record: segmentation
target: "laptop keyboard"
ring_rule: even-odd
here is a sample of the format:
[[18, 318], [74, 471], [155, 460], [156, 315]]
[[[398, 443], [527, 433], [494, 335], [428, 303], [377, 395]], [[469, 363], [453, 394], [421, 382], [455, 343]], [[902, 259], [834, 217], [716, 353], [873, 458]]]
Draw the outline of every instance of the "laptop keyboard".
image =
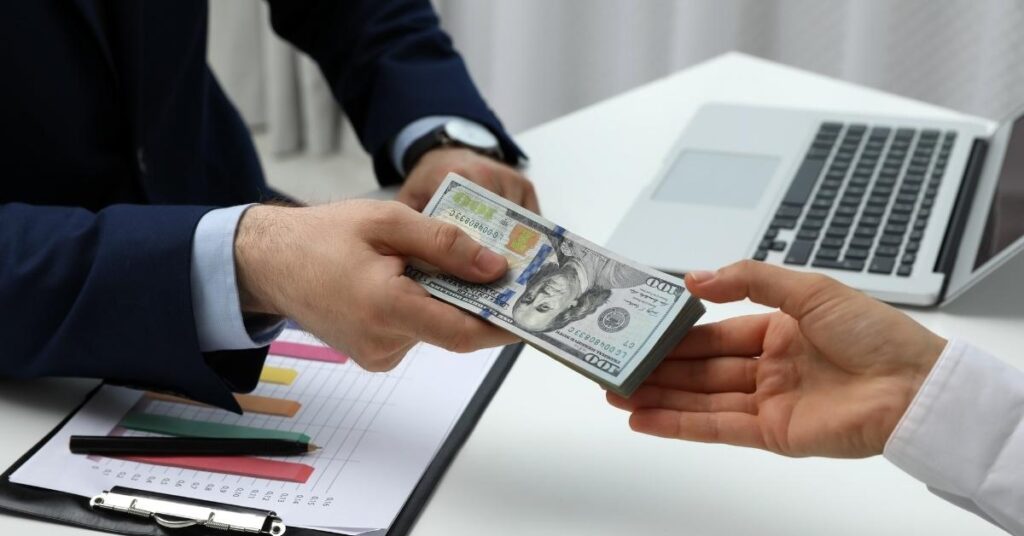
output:
[[[911, 275], [956, 134], [929, 129], [921, 130], [828, 122], [820, 127], [754, 256], [758, 260], [765, 260], [770, 251], [784, 252], [784, 264], [903, 276]], [[782, 230], [792, 230], [792, 239], [779, 239]]]

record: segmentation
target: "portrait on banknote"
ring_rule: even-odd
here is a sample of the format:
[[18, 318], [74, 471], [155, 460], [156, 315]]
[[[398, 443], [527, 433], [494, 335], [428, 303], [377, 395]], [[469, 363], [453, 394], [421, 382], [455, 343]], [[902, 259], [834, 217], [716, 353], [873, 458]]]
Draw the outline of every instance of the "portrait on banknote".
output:
[[[513, 307], [512, 316], [519, 327], [534, 333], [553, 331], [590, 315], [607, 302], [613, 288], [626, 288], [644, 284], [649, 276], [639, 270], [616, 261], [568, 238], [548, 235], [548, 239], [553, 246], [554, 260], [540, 265], [533, 274], [528, 274], [525, 288]], [[604, 316], [602, 325], [611, 325], [609, 331], [621, 329], [628, 318], [624, 311]]]

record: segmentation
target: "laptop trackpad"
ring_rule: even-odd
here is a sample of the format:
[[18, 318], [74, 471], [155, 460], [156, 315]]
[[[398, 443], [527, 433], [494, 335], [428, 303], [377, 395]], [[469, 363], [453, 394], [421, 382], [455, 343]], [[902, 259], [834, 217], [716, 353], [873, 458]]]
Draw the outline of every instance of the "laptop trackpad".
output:
[[779, 163], [779, 158], [769, 156], [737, 153], [693, 150], [683, 150], [653, 193], [653, 200], [702, 205], [709, 205], [748, 209], [756, 207], [765, 189], [771, 180]]

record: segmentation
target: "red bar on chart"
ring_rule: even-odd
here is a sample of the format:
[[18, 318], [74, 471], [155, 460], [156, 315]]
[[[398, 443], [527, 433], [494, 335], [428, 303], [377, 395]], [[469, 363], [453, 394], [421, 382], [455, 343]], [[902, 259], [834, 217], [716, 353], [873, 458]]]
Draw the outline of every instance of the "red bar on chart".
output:
[[305, 464], [252, 457], [236, 456], [212, 457], [186, 456], [129, 456], [117, 458], [130, 461], [148, 464], [258, 478], [299, 483], [305, 483], [313, 473], [314, 467]]
[[270, 354], [302, 359], [338, 363], [343, 363], [347, 362], [349, 358], [345, 355], [338, 352], [329, 347], [312, 345], [277, 340], [271, 343], [269, 350]]

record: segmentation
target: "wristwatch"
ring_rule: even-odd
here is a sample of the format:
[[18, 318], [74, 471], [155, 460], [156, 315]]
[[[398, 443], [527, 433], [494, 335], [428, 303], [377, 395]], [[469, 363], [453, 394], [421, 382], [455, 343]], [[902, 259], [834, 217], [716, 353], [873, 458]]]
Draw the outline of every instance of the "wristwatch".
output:
[[503, 154], [497, 137], [486, 128], [474, 122], [462, 119], [455, 118], [447, 121], [413, 142], [406, 151], [402, 161], [404, 171], [408, 173], [422, 157], [426, 152], [439, 147], [464, 147], [486, 156], [499, 160], [503, 160]]

